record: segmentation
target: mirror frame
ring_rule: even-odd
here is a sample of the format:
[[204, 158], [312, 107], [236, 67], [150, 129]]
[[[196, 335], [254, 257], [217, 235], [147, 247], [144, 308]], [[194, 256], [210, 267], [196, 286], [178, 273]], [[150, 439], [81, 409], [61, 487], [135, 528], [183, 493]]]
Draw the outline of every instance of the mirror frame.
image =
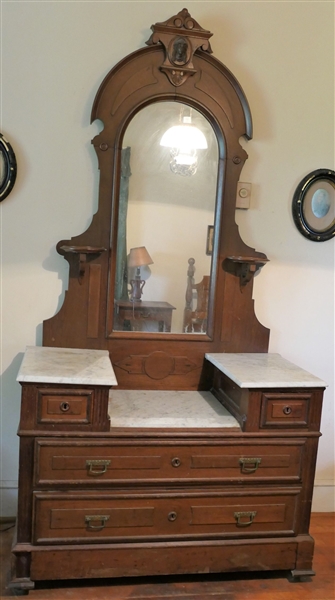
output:
[[[252, 122], [248, 102], [240, 85], [226, 66], [213, 56], [208, 40], [212, 34], [200, 26], [185, 9], [164, 23], [155, 23], [146, 47], [131, 53], [112, 68], [103, 81], [96, 95], [90, 121], [100, 120], [104, 128], [92, 140], [98, 159], [100, 173], [99, 192], [99, 207], [87, 231], [68, 240], [60, 240], [56, 250], [69, 262], [69, 284], [62, 307], [56, 315], [43, 323], [43, 346], [108, 349], [120, 389], [207, 389], [204, 356], [206, 352], [268, 352], [269, 330], [258, 322], [254, 312], [253, 276], [267, 260], [265, 255], [246, 245], [240, 237], [235, 219], [237, 185], [247, 154], [240, 142], [241, 137], [252, 139]], [[127, 125], [137, 112], [149, 104], [160, 101], [179, 101], [198, 110], [211, 123], [218, 142], [219, 158], [211, 289], [210, 293], [208, 334], [113, 332], [108, 298], [114, 298], [118, 205], [120, 187], [122, 139]], [[184, 57], [178, 52], [178, 65], [175, 61], [176, 45], [181, 38], [187, 38], [188, 52]], [[187, 285], [187, 263], [185, 269], [185, 293]]]
[[5, 137], [0, 133], [0, 153], [3, 155], [5, 166], [6, 171], [4, 179], [2, 183], [0, 181], [0, 202], [2, 201], [9, 195], [13, 188], [16, 180], [17, 172], [17, 166], [16, 159], [14, 151], [12, 147]]
[[311, 172], [302, 179], [298, 185], [295, 191], [292, 202], [292, 213], [295, 225], [300, 233], [305, 237], [311, 241], [318, 242], [323, 242], [335, 237], [335, 218], [326, 230], [316, 230], [308, 221], [305, 215], [304, 208], [307, 198], [308, 191], [315, 183], [324, 181], [330, 183], [335, 190], [335, 173], [333, 170], [325, 169], [318, 169]]

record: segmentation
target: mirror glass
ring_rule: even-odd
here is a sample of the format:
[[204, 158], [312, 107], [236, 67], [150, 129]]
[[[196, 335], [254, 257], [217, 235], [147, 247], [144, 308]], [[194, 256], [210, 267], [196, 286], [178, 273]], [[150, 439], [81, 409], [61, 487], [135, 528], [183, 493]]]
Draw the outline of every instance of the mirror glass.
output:
[[146, 107], [136, 114], [126, 129], [123, 141], [119, 205], [113, 327], [113, 331], [129, 331], [177, 333], [206, 333], [211, 267], [218, 165], [218, 144], [212, 126], [198, 111], [184, 104], [176, 102], [159, 102]]

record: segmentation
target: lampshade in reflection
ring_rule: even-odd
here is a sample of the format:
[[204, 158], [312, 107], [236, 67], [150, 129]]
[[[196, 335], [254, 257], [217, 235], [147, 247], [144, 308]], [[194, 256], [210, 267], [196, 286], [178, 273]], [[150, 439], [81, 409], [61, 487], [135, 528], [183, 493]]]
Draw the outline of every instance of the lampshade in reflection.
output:
[[153, 264], [153, 261], [148, 252], [144, 246], [140, 247], [137, 247], [130, 250], [128, 261], [128, 267], [132, 268], [136, 268], [136, 273], [135, 278], [130, 280], [131, 289], [130, 294], [130, 299], [133, 301], [141, 301], [141, 297], [143, 292], [143, 288], [145, 284], [145, 281], [141, 279], [140, 267], [148, 265]]
[[134, 267], [138, 267], [146, 265], [153, 264], [153, 261], [148, 252], [144, 246], [141, 247], [131, 248], [129, 255], [128, 262], [128, 266], [133, 268]]

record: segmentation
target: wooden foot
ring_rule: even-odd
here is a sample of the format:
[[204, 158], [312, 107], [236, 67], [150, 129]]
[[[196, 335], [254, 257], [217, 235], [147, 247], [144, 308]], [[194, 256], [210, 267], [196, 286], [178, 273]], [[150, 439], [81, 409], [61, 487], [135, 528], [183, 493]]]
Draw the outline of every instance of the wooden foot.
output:
[[35, 582], [30, 580], [31, 579], [27, 578], [23, 577], [24, 578], [16, 578], [11, 581], [8, 585], [7, 587], [11, 589], [14, 589], [21, 590], [29, 592], [29, 590], [31, 590], [35, 588]]
[[291, 571], [291, 576], [288, 578], [290, 582], [294, 583], [296, 582], [300, 582], [306, 578], [310, 578], [311, 576], [315, 576], [315, 572], [311, 569], [304, 569], [306, 570], [300, 569], [295, 569]]
[[301, 535], [297, 537], [297, 553], [296, 558], [295, 569], [291, 570], [292, 578], [290, 581], [294, 582], [298, 582], [302, 580], [309, 579], [310, 577], [316, 575], [312, 568], [313, 557], [314, 549], [314, 542], [313, 538], [309, 535]]

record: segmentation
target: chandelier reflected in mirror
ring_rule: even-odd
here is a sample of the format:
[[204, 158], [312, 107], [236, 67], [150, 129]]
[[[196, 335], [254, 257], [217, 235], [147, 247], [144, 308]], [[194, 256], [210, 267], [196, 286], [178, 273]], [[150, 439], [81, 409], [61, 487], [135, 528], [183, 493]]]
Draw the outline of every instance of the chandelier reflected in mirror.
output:
[[161, 146], [170, 148], [170, 168], [172, 172], [184, 176], [190, 176], [196, 173], [198, 165], [198, 150], [204, 150], [208, 148], [207, 140], [203, 132], [192, 124], [191, 108], [188, 116], [180, 114], [180, 124], [170, 127], [163, 135], [160, 142]]

